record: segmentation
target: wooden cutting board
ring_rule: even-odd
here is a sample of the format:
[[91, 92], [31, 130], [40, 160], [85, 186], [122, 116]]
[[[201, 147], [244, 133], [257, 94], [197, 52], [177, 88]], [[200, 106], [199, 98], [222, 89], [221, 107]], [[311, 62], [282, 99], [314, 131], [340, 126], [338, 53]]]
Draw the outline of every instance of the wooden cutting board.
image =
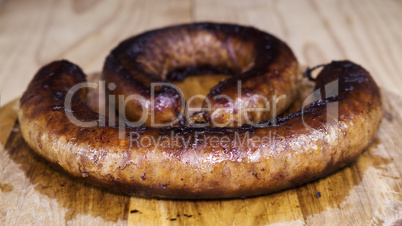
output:
[[269, 195], [252, 198], [215, 201], [179, 201], [150, 199], [117, 195], [80, 182], [53, 168], [29, 148], [21, 136], [17, 119], [18, 101], [14, 101], [0, 108], [0, 225], [36, 224], [41, 225], [72, 224], [87, 225], [108, 224], [181, 224], [224, 225], [231, 224], [248, 225], [292, 223], [296, 225], [309, 224], [329, 225], [340, 224], [402, 224], [402, 198], [401, 185], [402, 145], [401, 141], [402, 121], [400, 111], [402, 111], [402, 98], [383, 90], [383, 101], [385, 109], [384, 118], [375, 140], [355, 163], [327, 177], [302, 186]]

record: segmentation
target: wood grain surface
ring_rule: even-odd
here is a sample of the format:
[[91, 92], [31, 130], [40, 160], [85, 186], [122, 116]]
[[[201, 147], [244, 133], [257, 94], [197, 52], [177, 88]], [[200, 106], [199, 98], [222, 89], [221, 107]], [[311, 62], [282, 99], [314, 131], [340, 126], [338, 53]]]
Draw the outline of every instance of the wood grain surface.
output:
[[117, 1], [79, 0], [66, 1], [50, 0], [0, 0], [0, 92], [2, 105], [20, 96], [39, 67], [53, 60], [64, 58], [78, 64], [87, 72], [100, 71], [106, 56], [112, 48], [124, 39], [143, 31], [177, 23], [201, 21], [230, 22], [254, 26], [275, 35], [288, 43], [302, 65], [312, 66], [333, 60], [348, 59], [362, 65], [370, 71], [381, 86], [402, 96], [402, 66], [400, 62], [402, 58], [402, 2], [397, 0], [365, 0], [325, 0], [321, 1], [303, 0], [282, 0], [278, 1], [262, 0], [245, 1], [239, 0], [139, 0]]
[[[189, 224], [216, 225], [239, 224], [243, 225], [292, 223], [297, 225], [308, 224], [322, 225], [347, 224], [371, 224], [402, 225], [402, 194], [401, 190], [402, 150], [400, 135], [402, 120], [400, 112], [402, 108], [402, 38], [402, 1], [315, 0], [281, 1], [258, 0], [254, 1], [212, 0], [153, 0], [113, 1], [81, 0], [67, 1], [45, 0], [0, 0], [0, 225], [18, 225], [22, 224], [53, 225], [63, 224], [84, 225], [109, 224]], [[42, 159], [33, 153], [22, 139], [16, 119], [17, 100], [39, 67], [53, 60], [64, 58], [76, 63], [86, 72], [100, 71], [107, 53], [122, 40], [143, 31], [173, 24], [193, 21], [230, 22], [254, 26], [275, 35], [289, 44], [302, 65], [312, 66], [334, 60], [349, 59], [367, 68], [381, 87], [386, 111], [384, 118], [376, 139], [355, 163], [332, 175], [301, 187], [255, 198], [220, 201], [177, 201], [149, 199], [116, 195], [74, 180], [60, 171], [51, 167]]]

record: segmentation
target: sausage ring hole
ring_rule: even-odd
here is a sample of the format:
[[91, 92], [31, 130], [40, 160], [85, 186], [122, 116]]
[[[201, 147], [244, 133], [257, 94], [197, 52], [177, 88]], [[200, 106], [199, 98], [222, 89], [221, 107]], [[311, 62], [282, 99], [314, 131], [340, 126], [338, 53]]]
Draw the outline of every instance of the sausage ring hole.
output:
[[[172, 84], [176, 85], [182, 93], [184, 98], [186, 102], [186, 108], [184, 114], [184, 118], [188, 122], [188, 125], [206, 123], [205, 119], [203, 117], [202, 112], [203, 103], [208, 94], [212, 88], [222, 81], [230, 77], [232, 75], [222, 74], [214, 74], [210, 74], [194, 75], [189, 75], [184, 78], [185, 79], [180, 81], [176, 80], [172, 80]], [[209, 107], [205, 104], [205, 110], [208, 110]]]
[[[268, 34], [253, 28], [223, 24], [200, 23], [202, 24], [181, 25], [150, 31], [126, 40], [113, 50], [106, 60], [103, 72], [104, 78], [107, 84], [116, 84], [118, 88], [108, 93], [115, 95], [120, 115], [128, 120], [137, 122], [141, 119], [144, 124], [149, 127], [181, 126], [236, 127], [246, 124], [253, 124], [272, 118], [270, 111], [271, 107], [269, 100], [282, 94], [287, 95], [287, 100], [280, 102], [279, 113], [289, 106], [295, 95], [296, 84], [288, 84], [289, 81], [294, 81], [297, 73], [297, 61], [289, 48], [279, 40]], [[138, 95], [145, 98], [145, 104], [136, 98], [126, 101], [131, 95]], [[123, 99], [116, 98], [123, 95]]]

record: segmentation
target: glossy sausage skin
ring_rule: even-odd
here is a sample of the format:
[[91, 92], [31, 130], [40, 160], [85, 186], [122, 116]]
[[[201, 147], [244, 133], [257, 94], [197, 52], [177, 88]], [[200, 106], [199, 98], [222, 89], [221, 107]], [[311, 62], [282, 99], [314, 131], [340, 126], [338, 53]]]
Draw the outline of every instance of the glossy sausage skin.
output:
[[[85, 81], [85, 75], [77, 66], [66, 61], [56, 61], [42, 68], [34, 77], [21, 99], [19, 120], [23, 137], [32, 149], [50, 162], [60, 166], [67, 172], [88, 182], [130, 195], [179, 199], [210, 199], [254, 196], [273, 192], [299, 185], [331, 173], [354, 161], [374, 138], [382, 117], [382, 108], [380, 91], [375, 82], [366, 70], [352, 62], [344, 61], [333, 62], [324, 67], [316, 79], [316, 89], [321, 88], [333, 81], [337, 81], [339, 94], [311, 103], [303, 112], [303, 118], [301, 111], [277, 119], [275, 125], [267, 125], [263, 128], [244, 126], [236, 128], [193, 128], [187, 127], [165, 128], [151, 128], [147, 127], [127, 128], [125, 132], [126, 139], [118, 139], [118, 128], [108, 126], [83, 128], [72, 124], [66, 117], [66, 112], [72, 112], [76, 118], [82, 121], [91, 121], [99, 119], [99, 115], [91, 110], [81, 99], [85, 93], [81, 92], [73, 98], [71, 111], [64, 109], [64, 99], [69, 89], [77, 83]], [[134, 133], [140, 138], [151, 140], [166, 137], [166, 142], [170, 141], [171, 145], [154, 145], [157, 143], [138, 145], [130, 138], [130, 133]], [[326, 106], [330, 103], [338, 103], [337, 120], [327, 120]], [[255, 146], [247, 142], [269, 137]], [[221, 138], [219, 143], [211, 142], [212, 137]], [[171, 134], [184, 138], [175, 141]], [[242, 144], [235, 139], [246, 142]], [[303, 123], [302, 118], [308, 127]]]
[[[154, 102], [152, 98], [152, 83], [170, 82], [174, 80], [182, 80], [188, 75], [211, 73], [231, 74], [232, 76], [213, 87], [207, 97], [211, 105], [210, 109], [200, 113], [201, 118], [212, 126], [240, 126], [244, 123], [250, 122], [255, 123], [270, 119], [276, 112], [270, 111], [256, 111], [244, 112], [245, 108], [269, 108], [262, 98], [255, 98], [256, 95], [264, 96], [269, 101], [282, 95], [287, 96], [276, 103], [276, 111], [281, 112], [287, 108], [295, 97], [298, 82], [301, 78], [297, 61], [293, 53], [287, 45], [275, 37], [254, 28], [230, 24], [202, 23], [195, 23], [168, 27], [147, 32], [125, 40], [112, 50], [105, 63], [103, 73], [106, 83], [117, 85], [116, 89], [108, 93], [116, 95], [122, 95], [126, 98], [134, 94], [140, 95], [146, 99], [142, 102], [134, 100], [128, 102], [125, 109], [125, 115], [129, 120], [138, 121], [144, 112], [147, 117], [143, 119], [147, 126], [153, 126], [152, 121], [159, 124], [168, 124], [175, 121], [183, 111], [184, 101], [176, 90], [170, 87], [155, 87]], [[240, 94], [237, 84], [241, 81]]]

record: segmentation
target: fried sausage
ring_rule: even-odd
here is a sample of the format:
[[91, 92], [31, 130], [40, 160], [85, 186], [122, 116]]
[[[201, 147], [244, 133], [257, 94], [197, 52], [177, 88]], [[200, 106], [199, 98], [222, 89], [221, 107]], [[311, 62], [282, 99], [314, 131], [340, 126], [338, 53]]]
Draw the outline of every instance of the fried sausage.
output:
[[[234, 128], [217, 127], [213, 128], [194, 128], [182, 126], [175, 127], [153, 128], [144, 126], [133, 128], [125, 128], [124, 139], [119, 139], [119, 127], [109, 126], [80, 127], [70, 121], [66, 114], [70, 113], [80, 122], [99, 122], [100, 115], [89, 108], [84, 102], [85, 90], [81, 90], [72, 97], [71, 109], [65, 109], [65, 99], [72, 87], [78, 83], [85, 81], [85, 75], [79, 67], [66, 61], [57, 61], [45, 66], [37, 72], [20, 101], [19, 121], [23, 137], [32, 149], [50, 162], [60, 166], [68, 173], [89, 182], [123, 194], [178, 199], [211, 199], [255, 196], [293, 187], [327, 175], [354, 161], [374, 138], [382, 117], [382, 108], [380, 90], [368, 72], [360, 66], [348, 61], [335, 61], [325, 66], [315, 80], [317, 90], [322, 90], [323, 96], [298, 112], [271, 120], [260, 128], [245, 125]], [[331, 93], [326, 85], [335, 83], [336, 95], [325, 96], [324, 93]], [[335, 111], [328, 106], [336, 106]]]

